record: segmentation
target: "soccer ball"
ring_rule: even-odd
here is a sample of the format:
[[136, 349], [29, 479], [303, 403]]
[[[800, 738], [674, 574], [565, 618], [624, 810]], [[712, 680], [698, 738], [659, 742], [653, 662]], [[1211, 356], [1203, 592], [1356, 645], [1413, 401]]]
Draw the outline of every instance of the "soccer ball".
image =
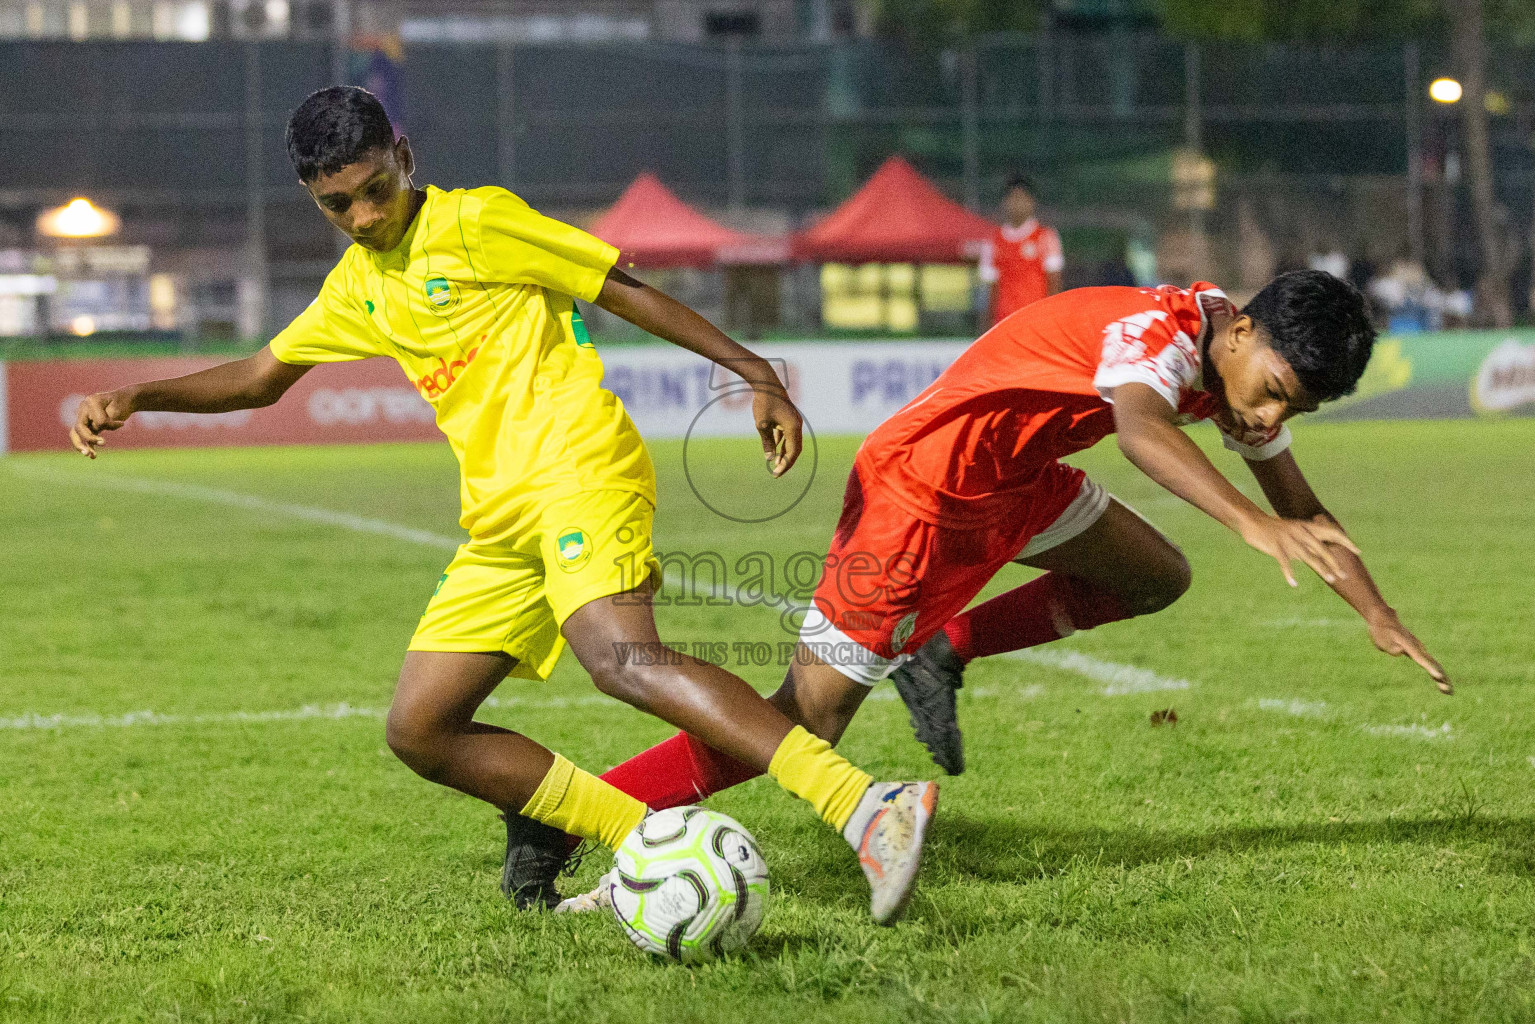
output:
[[606, 879], [613, 912], [629, 938], [643, 950], [685, 963], [704, 962], [744, 947], [760, 927], [766, 911], [770, 883], [766, 863], [751, 834], [734, 819], [703, 807], [687, 806], [654, 812], [626, 837], [616, 852], [614, 866]]

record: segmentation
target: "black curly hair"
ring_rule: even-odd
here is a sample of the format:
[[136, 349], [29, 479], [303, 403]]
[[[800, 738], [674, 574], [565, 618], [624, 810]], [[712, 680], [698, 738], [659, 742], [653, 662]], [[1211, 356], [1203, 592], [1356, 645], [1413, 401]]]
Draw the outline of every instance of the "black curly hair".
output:
[[1354, 286], [1323, 271], [1305, 270], [1282, 274], [1269, 283], [1241, 310], [1264, 331], [1271, 346], [1292, 368], [1308, 396], [1318, 402], [1330, 401], [1352, 394], [1370, 358], [1376, 334], [1365, 297]]
[[1027, 173], [1020, 170], [1014, 170], [1008, 174], [1004, 181], [1004, 194], [1016, 188], [1020, 188], [1033, 193], [1036, 186], [1033, 177]]
[[362, 158], [366, 153], [394, 144], [394, 131], [383, 105], [373, 93], [355, 86], [330, 86], [310, 94], [291, 115], [287, 126], [285, 140], [290, 161], [303, 182], [310, 183], [325, 174], [332, 174]]

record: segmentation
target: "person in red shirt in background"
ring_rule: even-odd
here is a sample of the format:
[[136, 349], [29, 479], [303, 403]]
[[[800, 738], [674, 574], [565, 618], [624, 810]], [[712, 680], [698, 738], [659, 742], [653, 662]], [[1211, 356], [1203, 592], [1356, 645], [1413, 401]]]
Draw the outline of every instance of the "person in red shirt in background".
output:
[[1063, 252], [1059, 236], [1054, 229], [1039, 223], [1035, 216], [1037, 207], [1031, 179], [1015, 172], [1007, 180], [1001, 207], [1005, 221], [986, 243], [979, 266], [980, 279], [989, 284], [989, 325], [994, 325], [1016, 310], [1062, 291]]

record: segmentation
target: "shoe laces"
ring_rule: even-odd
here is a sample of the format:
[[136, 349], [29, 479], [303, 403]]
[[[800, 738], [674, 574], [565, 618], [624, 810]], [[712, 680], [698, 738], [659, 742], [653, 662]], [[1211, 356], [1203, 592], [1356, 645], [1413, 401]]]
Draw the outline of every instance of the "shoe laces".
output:
[[566, 858], [563, 866], [560, 871], [560, 877], [573, 877], [580, 868], [585, 859], [592, 851], [594, 847], [589, 841], [582, 840], [577, 846]]

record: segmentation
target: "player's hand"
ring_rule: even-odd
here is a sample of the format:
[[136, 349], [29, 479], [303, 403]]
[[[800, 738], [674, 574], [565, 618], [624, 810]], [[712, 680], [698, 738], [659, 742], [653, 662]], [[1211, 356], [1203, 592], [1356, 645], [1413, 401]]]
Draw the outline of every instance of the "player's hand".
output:
[[1407, 656], [1419, 665], [1435, 681], [1440, 692], [1446, 695], [1453, 694], [1453, 687], [1444, 669], [1428, 652], [1420, 640], [1402, 624], [1395, 611], [1389, 609], [1384, 613], [1368, 623], [1372, 641], [1379, 650], [1393, 656]]
[[93, 460], [97, 455], [97, 450], [105, 444], [105, 439], [101, 436], [102, 432], [120, 429], [132, 414], [127, 401], [117, 392], [103, 392], [88, 396], [79, 404], [74, 425], [70, 432], [71, 443], [76, 450]]
[[1336, 545], [1357, 555], [1361, 553], [1339, 526], [1320, 517], [1314, 520], [1284, 519], [1264, 515], [1242, 529], [1241, 535], [1246, 543], [1278, 561], [1286, 581], [1293, 587], [1298, 585], [1292, 564], [1298, 559], [1309, 566], [1329, 584], [1347, 577], [1331, 546]]
[[753, 409], [754, 421], [762, 441], [764, 456], [773, 477], [782, 476], [796, 461], [801, 451], [802, 441], [802, 418], [798, 410], [781, 389], [769, 387], [759, 387], [754, 391]]

